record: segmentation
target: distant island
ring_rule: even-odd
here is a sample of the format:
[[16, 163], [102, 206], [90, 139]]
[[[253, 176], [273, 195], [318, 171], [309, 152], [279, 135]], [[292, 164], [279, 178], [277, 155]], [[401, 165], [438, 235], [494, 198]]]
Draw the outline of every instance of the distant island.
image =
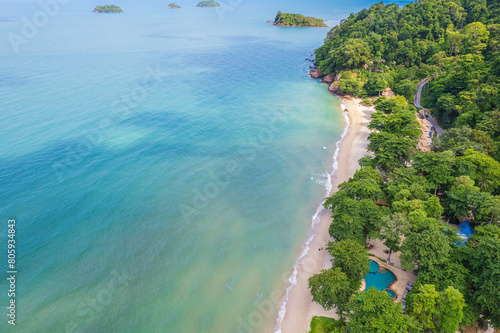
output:
[[93, 12], [96, 13], [116, 13], [123, 12], [123, 11], [120, 7], [113, 5], [105, 5], [101, 6], [97, 6], [94, 10]]
[[169, 4], [167, 8], [174, 9], [181, 8], [178, 4], [174, 3], [170, 3], [172, 4]]
[[220, 4], [214, 1], [210, 0], [206, 1], [202, 1], [198, 3], [196, 7], [220, 7]]
[[280, 10], [277, 14], [274, 22], [272, 22], [274, 26], [297, 27], [327, 27], [323, 19], [313, 17], [309, 17], [299, 14], [282, 13]]

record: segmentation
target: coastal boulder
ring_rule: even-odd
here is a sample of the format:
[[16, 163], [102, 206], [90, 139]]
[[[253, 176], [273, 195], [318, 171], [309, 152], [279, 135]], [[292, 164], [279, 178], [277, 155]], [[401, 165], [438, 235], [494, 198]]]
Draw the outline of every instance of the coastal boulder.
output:
[[332, 82], [334, 83], [331, 83], [328, 89], [329, 92], [333, 94], [340, 95], [342, 94], [339, 88], [337, 83], [336, 82]]
[[329, 74], [324, 77], [323, 76], [322, 83], [326, 84], [330, 84], [334, 82], [335, 78], [331, 75]]
[[339, 82], [341, 79], [341, 74], [337, 74], [334, 79], [334, 82]]
[[309, 70], [309, 74], [311, 78], [316, 79], [320, 79], [321, 77], [321, 71], [319, 69], [315, 69], [310, 71]]

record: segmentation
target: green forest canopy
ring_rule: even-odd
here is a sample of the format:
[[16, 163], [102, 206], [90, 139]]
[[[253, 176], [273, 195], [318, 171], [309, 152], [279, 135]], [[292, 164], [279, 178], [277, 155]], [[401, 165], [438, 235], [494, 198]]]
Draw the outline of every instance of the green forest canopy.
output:
[[97, 6], [94, 11], [94, 12], [101, 13], [114, 13], [123, 12], [123, 11], [120, 7], [113, 5], [104, 5], [100, 6]]
[[322, 19], [313, 17], [309, 17], [299, 14], [282, 13], [280, 10], [275, 17], [274, 25], [278, 25], [294, 27], [327, 27], [327, 26]]
[[214, 1], [210, 0], [206, 1], [202, 1], [198, 3], [196, 7], [219, 7], [220, 5], [220, 4]]
[[498, 148], [500, 139], [500, 115], [498, 108], [500, 101], [500, 59], [499, 55], [500, 39], [500, 2], [491, 0], [425, 0], [408, 4], [401, 8], [394, 4], [386, 5], [378, 3], [351, 16], [329, 31], [324, 45], [316, 50], [316, 64], [323, 74], [342, 74], [342, 80], [337, 84], [344, 90], [362, 96], [376, 95], [384, 87], [391, 87], [393, 91], [412, 102], [417, 83], [423, 79], [428, 79], [429, 83], [424, 90], [422, 105], [430, 109], [444, 128], [461, 128], [468, 127], [488, 133]]
[[[347, 301], [342, 285], [349, 284], [348, 271], [362, 269], [364, 260], [351, 262], [354, 267], [333, 267], [312, 278], [311, 286], [317, 302], [328, 306], [335, 304], [340, 318], [349, 317], [348, 323], [335, 322], [335, 327], [373, 331], [383, 327], [385, 332], [402, 332], [391, 323], [398, 322], [407, 327], [403, 332], [456, 332], [458, 325], [489, 324], [500, 329], [500, 196], [500, 93], [500, 3], [492, 0], [422, 0], [402, 7], [379, 3], [350, 16], [329, 32], [323, 46], [316, 51], [316, 64], [323, 74], [342, 75], [338, 86], [360, 96], [378, 95], [381, 89], [389, 86], [399, 95], [390, 99], [381, 97], [375, 101], [376, 112], [372, 116], [368, 150], [374, 154], [360, 160], [361, 169], [350, 179], [339, 186], [339, 190], [325, 201], [325, 208], [332, 211], [333, 220], [329, 230], [330, 235], [337, 243], [349, 241], [365, 245], [368, 238], [379, 239], [393, 252], [399, 252], [403, 268], [417, 272], [418, 279], [410, 294], [406, 297], [408, 308], [405, 314], [390, 304], [388, 295], [371, 291], [360, 299], [354, 290]], [[430, 81], [424, 90], [423, 103], [446, 129], [442, 136], [433, 140], [432, 151], [423, 152], [416, 148], [420, 132], [412, 103], [416, 85], [423, 79]], [[476, 228], [472, 238], [465, 243], [458, 236], [456, 223], [467, 220]], [[378, 316], [367, 315], [372, 297], [375, 304], [387, 306], [387, 311]], [[443, 214], [449, 219], [449, 224], [441, 219]], [[328, 290], [328, 294], [319, 291]]]

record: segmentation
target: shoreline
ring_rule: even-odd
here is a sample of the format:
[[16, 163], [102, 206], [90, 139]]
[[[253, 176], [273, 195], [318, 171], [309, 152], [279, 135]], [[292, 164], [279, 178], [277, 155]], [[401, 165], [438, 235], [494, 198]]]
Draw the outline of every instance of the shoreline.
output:
[[[316, 229], [316, 233], [310, 235], [305, 244], [302, 252], [296, 261], [293, 272], [288, 280], [290, 284], [287, 288], [279, 313], [274, 333], [299, 333], [308, 332], [311, 318], [315, 316], [327, 316], [336, 318], [335, 310], [325, 311], [319, 304], [313, 303], [308, 287], [308, 278], [324, 269], [331, 268], [330, 257], [326, 250], [318, 250], [325, 247], [330, 239], [328, 229], [331, 223], [331, 214], [320, 206], [312, 219], [311, 231]], [[370, 114], [374, 112], [374, 108], [360, 105], [361, 98], [335, 96], [341, 100], [343, 113], [347, 123], [341, 138], [337, 143], [337, 148], [333, 157], [332, 171], [328, 196], [337, 191], [338, 185], [347, 180], [359, 169], [358, 160], [367, 154], [368, 136], [370, 131], [367, 127], [371, 119]], [[347, 108], [347, 113], [343, 110]]]

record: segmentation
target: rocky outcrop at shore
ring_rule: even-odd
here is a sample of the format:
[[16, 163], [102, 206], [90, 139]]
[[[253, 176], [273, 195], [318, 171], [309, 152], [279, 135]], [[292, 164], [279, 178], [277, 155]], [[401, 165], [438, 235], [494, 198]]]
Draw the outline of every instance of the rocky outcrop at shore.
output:
[[335, 81], [335, 77], [331, 76], [333, 75], [327, 74], [329, 75], [324, 76], [322, 80], [322, 83], [326, 84], [330, 84], [334, 82]]
[[343, 94], [340, 90], [338, 84], [336, 82], [332, 82], [334, 83], [331, 83], [328, 89], [329, 92], [338, 95], [343, 95]]
[[309, 74], [311, 78], [316, 79], [320, 79], [322, 77], [321, 72], [319, 69], [315, 69], [310, 71], [309, 70]]
[[[320, 81], [324, 84], [329, 85], [328, 90], [331, 93], [339, 96], [343, 96], [345, 95], [340, 89], [338, 85], [338, 84], [341, 79], [341, 74], [338, 74], [334, 76], [330, 74], [323, 76], [322, 75], [321, 71], [318, 69], [313, 67], [309, 72], [310, 77], [313, 79], [323, 79]], [[305, 59], [308, 60], [310, 59]]]

